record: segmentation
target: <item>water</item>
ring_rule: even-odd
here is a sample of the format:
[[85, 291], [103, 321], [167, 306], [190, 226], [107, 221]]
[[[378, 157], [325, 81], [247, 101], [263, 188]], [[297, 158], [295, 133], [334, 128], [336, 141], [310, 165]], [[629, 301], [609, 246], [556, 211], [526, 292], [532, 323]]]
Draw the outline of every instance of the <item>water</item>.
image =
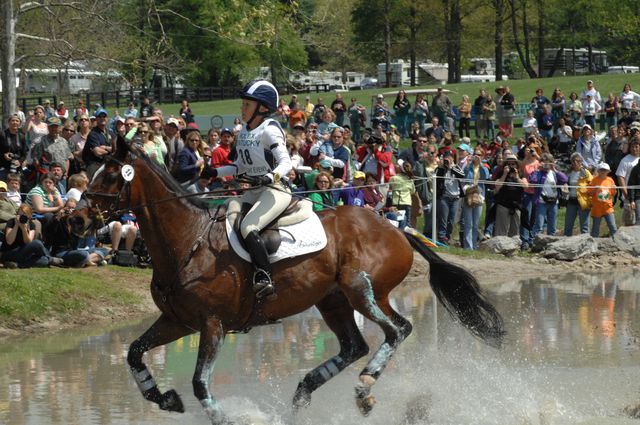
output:
[[[471, 337], [438, 306], [435, 312], [430, 290], [423, 283], [411, 282], [394, 291], [394, 305], [414, 323], [414, 333], [403, 343], [372, 392], [379, 401], [368, 419], [362, 419], [354, 404], [354, 387], [365, 362], [360, 361], [314, 393], [311, 406], [293, 419], [289, 404], [298, 381], [306, 372], [337, 352], [339, 346], [314, 309], [276, 325], [257, 328], [247, 335], [229, 335], [212, 379], [212, 389], [230, 416], [246, 415], [255, 424], [404, 424], [412, 413], [429, 416], [414, 422], [420, 424], [637, 424], [622, 414], [623, 407], [640, 402], [640, 311], [640, 282], [636, 273], [595, 276], [571, 275], [554, 281], [536, 280], [488, 286], [489, 297], [504, 316], [509, 337], [503, 350], [491, 349]], [[180, 421], [191, 424], [208, 423], [192, 391], [191, 382], [199, 340], [195, 334], [147, 353], [145, 359], [163, 392], [173, 387], [182, 395], [186, 414], [164, 412], [142, 398], [125, 365], [127, 346], [153, 322], [153, 317], [121, 328], [79, 331], [3, 342], [0, 352], [0, 424], [168, 424]], [[358, 317], [365, 337], [373, 349], [382, 341], [381, 332], [369, 322]]]

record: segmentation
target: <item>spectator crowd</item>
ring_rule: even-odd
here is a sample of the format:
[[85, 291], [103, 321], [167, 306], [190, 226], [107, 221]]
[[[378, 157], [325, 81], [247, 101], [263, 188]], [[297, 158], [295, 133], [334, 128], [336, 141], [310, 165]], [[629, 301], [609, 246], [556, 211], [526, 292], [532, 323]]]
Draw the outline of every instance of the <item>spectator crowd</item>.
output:
[[[316, 212], [344, 204], [365, 208], [382, 215], [400, 227], [415, 226], [420, 215], [424, 218], [423, 233], [439, 243], [476, 250], [480, 241], [496, 236], [519, 236], [523, 251], [530, 248], [536, 235], [588, 233], [597, 238], [603, 220], [612, 238], [620, 225], [640, 224], [640, 96], [626, 83], [620, 93], [602, 97], [590, 80], [580, 94], [572, 91], [568, 97], [557, 87], [549, 99], [541, 88], [529, 99], [517, 99], [508, 86], [496, 88], [495, 96], [482, 89], [473, 101], [467, 95], [455, 106], [442, 88], [430, 100], [422, 92], [411, 100], [402, 89], [390, 104], [379, 94], [369, 109], [352, 97], [348, 104], [339, 92], [328, 105], [320, 96], [314, 104], [308, 95], [302, 105], [295, 94], [288, 103], [282, 98], [274, 117], [285, 131], [288, 149], [294, 167], [287, 177], [293, 191], [312, 200]], [[210, 170], [235, 161], [234, 143], [242, 125], [237, 118], [233, 127], [213, 128], [202, 134], [187, 101], [183, 101], [177, 114], [167, 116], [145, 97], [138, 108], [131, 102], [123, 114], [110, 115], [99, 103], [90, 112], [80, 100], [70, 112], [62, 102], [56, 109], [48, 103], [10, 116], [0, 137], [0, 259], [6, 267], [60, 266], [78, 267], [104, 264], [120, 250], [131, 251], [139, 237], [134, 213], [129, 212], [90, 235], [80, 238], [69, 232], [64, 218], [87, 206], [83, 195], [92, 176], [112, 151], [116, 138], [136, 128], [142, 150], [194, 195], [236, 184], [228, 178], [212, 178]], [[529, 105], [517, 137], [514, 126], [517, 104]], [[557, 229], [559, 208], [566, 208], [563, 229]], [[614, 205], [623, 207], [623, 223], [616, 219]], [[112, 241], [111, 249], [105, 248], [101, 241]], [[434, 208], [436, 234], [432, 233]]]

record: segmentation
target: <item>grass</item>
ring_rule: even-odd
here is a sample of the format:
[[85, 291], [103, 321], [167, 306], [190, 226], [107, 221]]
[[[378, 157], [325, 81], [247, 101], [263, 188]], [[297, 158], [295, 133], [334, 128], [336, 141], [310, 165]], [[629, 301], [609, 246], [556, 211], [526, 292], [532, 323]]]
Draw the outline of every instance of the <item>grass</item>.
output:
[[43, 320], [52, 317], [62, 317], [71, 316], [86, 312], [93, 308], [134, 306], [142, 301], [142, 297], [127, 288], [135, 281], [150, 282], [150, 270], [119, 268], [108, 266], [99, 270], [91, 269], [73, 269], [39, 268], [20, 270], [0, 269], [0, 324], [13, 325]]

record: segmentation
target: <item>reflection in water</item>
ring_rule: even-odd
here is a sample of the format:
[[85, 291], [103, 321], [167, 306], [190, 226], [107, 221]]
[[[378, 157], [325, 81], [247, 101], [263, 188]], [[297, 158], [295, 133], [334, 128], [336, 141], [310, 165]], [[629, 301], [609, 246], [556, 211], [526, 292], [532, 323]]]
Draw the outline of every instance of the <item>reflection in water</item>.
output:
[[[393, 305], [414, 323], [414, 331], [397, 353], [373, 391], [379, 402], [366, 423], [371, 424], [402, 424], [408, 402], [425, 399], [432, 423], [442, 424], [518, 424], [627, 423], [619, 413], [623, 406], [639, 400], [640, 356], [637, 337], [640, 322], [637, 309], [640, 288], [635, 274], [615, 276], [568, 276], [557, 282], [534, 280], [489, 287], [489, 296], [504, 316], [509, 334], [506, 345], [500, 352], [483, 345], [450, 320], [441, 307], [434, 313], [431, 293], [424, 284], [408, 283], [394, 293]], [[143, 400], [128, 372], [125, 360], [128, 345], [154, 321], [154, 317], [118, 330], [77, 332], [2, 344], [0, 357], [0, 424], [142, 424], [171, 423], [181, 420], [196, 424], [208, 423], [190, 389], [199, 340], [195, 334], [149, 352], [145, 358], [163, 392], [173, 387], [182, 395], [187, 411], [184, 415], [159, 411], [156, 406]], [[272, 326], [257, 328], [247, 335], [229, 335], [215, 369], [212, 390], [232, 416], [247, 413], [269, 424], [291, 423], [290, 401], [298, 379], [339, 350], [337, 342], [315, 309]], [[353, 388], [366, 361], [362, 360], [313, 394], [312, 405], [297, 418], [300, 424], [350, 424], [362, 421], [354, 405]], [[382, 333], [370, 322], [358, 316], [358, 322], [372, 349], [382, 342]]]

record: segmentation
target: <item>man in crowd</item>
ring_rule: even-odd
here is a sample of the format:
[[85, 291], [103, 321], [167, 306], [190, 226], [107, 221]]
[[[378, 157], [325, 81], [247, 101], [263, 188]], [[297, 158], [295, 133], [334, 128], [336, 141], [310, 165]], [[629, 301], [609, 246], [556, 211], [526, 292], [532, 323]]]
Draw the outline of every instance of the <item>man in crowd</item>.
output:
[[113, 148], [111, 142], [111, 137], [107, 128], [108, 112], [104, 109], [100, 109], [95, 112], [96, 124], [89, 133], [82, 154], [82, 158], [85, 164], [89, 180], [103, 163], [106, 156], [112, 152]]

